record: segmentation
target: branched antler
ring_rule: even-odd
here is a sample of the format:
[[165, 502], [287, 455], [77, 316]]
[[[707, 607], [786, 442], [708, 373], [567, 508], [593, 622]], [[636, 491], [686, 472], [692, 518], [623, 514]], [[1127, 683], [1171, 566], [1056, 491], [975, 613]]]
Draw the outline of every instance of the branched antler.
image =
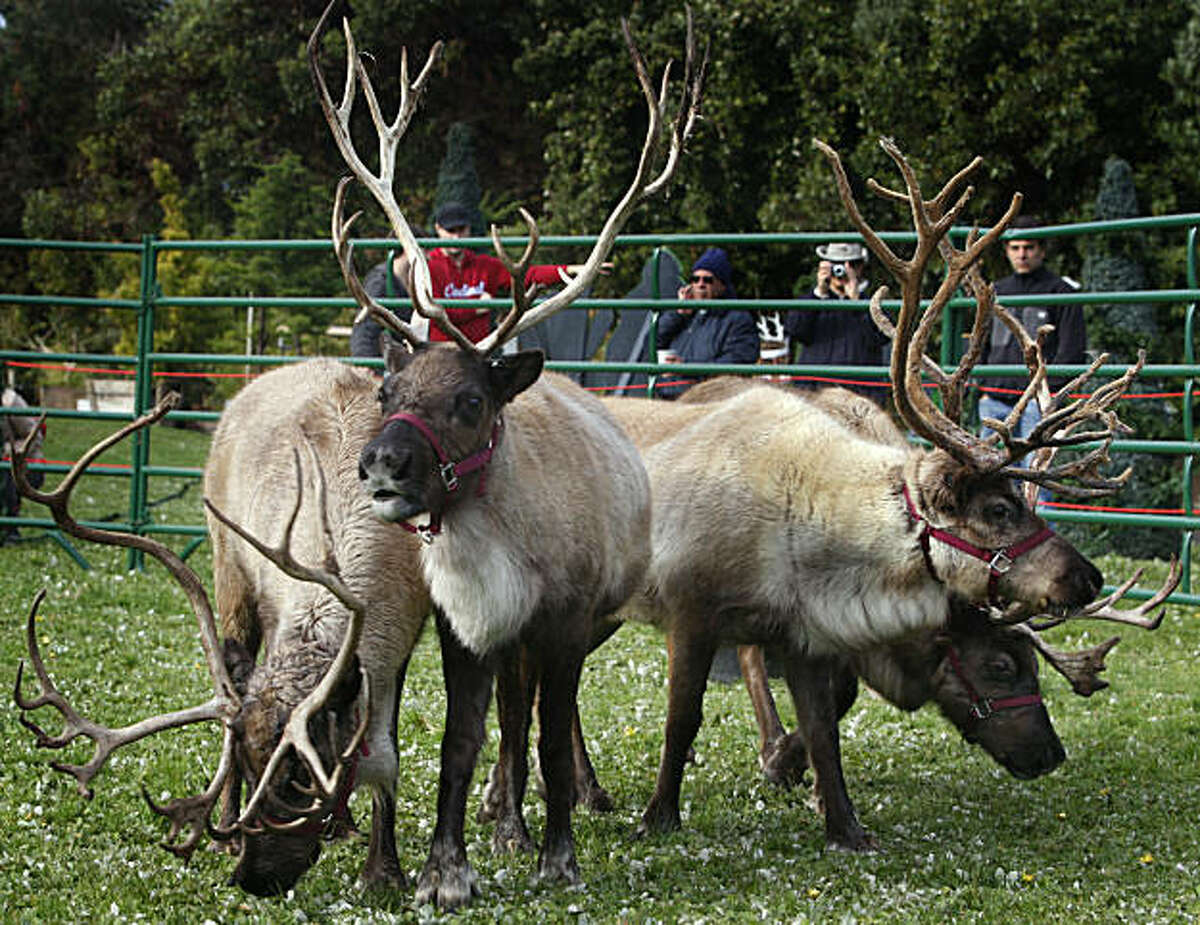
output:
[[[978, 157], [954, 176], [931, 201], [924, 199], [911, 166], [889, 138], [879, 143], [897, 165], [905, 181], [905, 192], [894, 191], [870, 179], [867, 187], [884, 198], [909, 205], [918, 240], [911, 260], [900, 259], [866, 222], [854, 200], [846, 173], [835, 150], [815, 139], [814, 143], [832, 165], [842, 203], [865, 242], [900, 283], [902, 305], [894, 325], [881, 310], [886, 288], [879, 289], [872, 298], [871, 315], [882, 331], [893, 340], [891, 375], [896, 409], [908, 427], [976, 472], [1000, 471], [1079, 496], [1091, 496], [1117, 488], [1129, 476], [1105, 477], [1098, 468], [1108, 460], [1105, 445], [1080, 460], [1044, 471], [1011, 465], [1033, 451], [1100, 440], [1107, 441], [1127, 430], [1111, 410], [1141, 367], [1142, 360], [1129, 367], [1120, 378], [1096, 390], [1093, 395], [1050, 412], [1032, 433], [1021, 439], [1013, 433], [1021, 412], [1039, 393], [1047, 395], [1045, 363], [1035, 341], [996, 303], [994, 290], [984, 279], [977, 260], [1007, 227], [1019, 209], [1021, 196], [1015, 193], [1004, 216], [983, 235], [972, 228], [961, 251], [945, 237], [974, 192], [969, 186], [960, 195], [955, 192], [982, 162]], [[987, 421], [997, 432], [988, 438], [980, 438], [958, 424], [968, 376], [980, 358], [993, 314], [1020, 333], [1031, 373], [1031, 381], [1006, 421]], [[926, 353], [926, 346], [947, 303], [961, 284], [976, 301], [976, 310], [968, 347], [954, 371], [947, 376]], [[944, 257], [947, 269], [933, 298], [922, 311], [919, 303], [923, 273], [936, 250]], [[922, 388], [922, 373], [933, 381], [942, 395], [944, 409], [939, 409]], [[1103, 359], [1069, 385], [1076, 389], [1101, 366]], [[1100, 428], [1081, 429], [1086, 421], [1099, 421]], [[1077, 486], [1064, 486], [1062, 480], [1071, 479]]]
[[[307, 43], [309, 63], [321, 106], [340, 152], [355, 176], [365, 185], [384, 210], [411, 266], [410, 294], [415, 310], [445, 331], [461, 348], [485, 354], [579, 298], [595, 281], [619, 231], [635, 208], [645, 199], [663, 189], [671, 179], [687, 139], [697, 120], [708, 55], [697, 64], [690, 8], [687, 13], [687, 51], [683, 84], [664, 165], [656, 176], [651, 175], [662, 145], [671, 67], [664, 71], [660, 92], [656, 93], [626, 20], [621, 25], [649, 111], [649, 123], [634, 180], [607, 219], [584, 265], [561, 291], [533, 307], [533, 291], [525, 289], [525, 274], [538, 240], [536, 221], [526, 212], [521, 213], [530, 231], [530, 240], [521, 259], [514, 261], [505, 253], [494, 226], [491, 233], [498, 255], [513, 275], [513, 306], [492, 333], [475, 345], [451, 323], [444, 308], [434, 301], [428, 265], [396, 200], [393, 188], [396, 148], [421, 95], [432, 66], [440, 53], [442, 43], [435, 44], [416, 82], [408, 83], [406, 56], [401, 57], [402, 97], [398, 114], [390, 125], [385, 120], [347, 22], [343, 22], [347, 45], [347, 76], [341, 104], [333, 104], [318, 60], [321, 40], [336, 0], [332, 1], [323, 13]], [[343, 221], [344, 180], [335, 197], [332, 240], [348, 287], [362, 309], [415, 345], [422, 340], [416, 331], [365, 294], [353, 267], [349, 230], [358, 215]], [[348, 122], [359, 82], [379, 139], [379, 173], [370, 172], [353, 147]]]
[[[93, 740], [96, 746], [92, 759], [85, 766], [52, 762], [54, 768], [75, 777], [80, 792], [91, 797], [90, 782], [115, 750], [159, 731], [201, 721], [214, 720], [224, 722], [227, 731], [217, 773], [204, 796], [171, 805], [173, 823], [167, 848], [182, 856], [189, 857], [206, 830], [208, 813], [232, 764], [232, 739], [227, 730], [242, 703], [226, 670], [220, 649], [215, 620], [206, 590], [197, 575], [170, 548], [148, 537], [93, 528], [77, 523], [68, 511], [71, 493], [86, 470], [99, 455], [129, 435], [162, 419], [178, 402], [178, 394], [170, 393], [150, 412], [134, 420], [84, 453], [52, 493], [35, 489], [28, 483], [24, 446], [16, 448], [13, 455], [14, 479], [22, 496], [49, 508], [57, 526], [70, 536], [97, 543], [137, 549], [159, 560], [181, 586], [191, 602], [214, 688], [213, 698], [198, 706], [152, 717], [121, 729], [110, 729], [81, 717], [55, 687], [43, 664], [33, 628], [36, 610], [45, 592], [36, 597], [27, 624], [27, 642], [32, 666], [41, 683], [42, 693], [31, 701], [20, 694], [22, 671], [19, 667], [14, 699], [23, 711], [51, 705], [63, 715], [66, 724], [62, 735], [50, 736], [22, 714], [21, 723], [36, 735], [39, 747], [61, 749], [81, 734]], [[175, 838], [185, 829], [188, 833], [183, 842], [175, 843]]]
[[1046, 661], [1069, 681], [1076, 693], [1086, 697], [1109, 685], [1097, 675], [1106, 668], [1104, 658], [1121, 637], [1112, 637], [1096, 646], [1075, 652], [1060, 651], [1049, 645], [1041, 635], [1046, 630], [1070, 620], [1099, 619], [1125, 624], [1152, 631], [1160, 626], [1165, 613], [1163, 605], [1181, 581], [1183, 567], [1174, 557], [1169, 564], [1167, 578], [1153, 596], [1134, 608], [1118, 609], [1114, 605], [1126, 596], [1141, 578], [1144, 569], [1139, 568], [1132, 576], [1108, 596], [1064, 615], [1041, 615], [1017, 626], [1030, 636], [1036, 649], [1042, 654]]
[[[142, 789], [149, 807], [172, 822], [163, 847], [187, 859], [205, 834], [227, 839], [235, 830], [254, 831], [254, 819], [272, 776], [289, 749], [294, 747], [310, 768], [317, 787], [309, 789], [314, 803], [296, 812], [303, 816], [323, 815], [342, 784], [347, 757], [359, 746], [369, 718], [365, 716], [333, 772], [327, 774], [307, 734], [306, 723], [318, 713], [349, 667], [360, 638], [365, 607], [340, 580], [326, 511], [324, 473], [319, 465], [314, 465], [328, 553], [324, 569], [310, 569], [296, 563], [287, 547], [304, 488], [297, 456], [298, 492], [282, 548], [269, 550], [213, 508], [214, 515], [297, 579], [318, 582], [331, 591], [353, 614], [338, 654], [316, 688], [297, 707], [252, 800], [232, 831], [214, 829], [210, 814], [234, 765], [235, 720], [243, 703], [225, 667], [209, 597], [199, 577], [170, 548], [148, 537], [93, 528], [77, 523], [69, 511], [71, 493], [93, 460], [125, 437], [161, 419], [178, 403], [178, 394], [167, 395], [152, 411], [129, 423], [84, 453], [53, 492], [36, 491], [27, 481], [25, 445], [13, 448], [14, 479], [22, 496], [48, 507], [59, 529], [78, 539], [139, 550], [162, 562], [190, 599], [213, 682], [213, 697], [198, 706], [154, 716], [120, 729], [109, 729], [82, 716], [58, 690], [45, 667], [35, 634], [36, 613], [45, 595], [44, 589], [35, 598], [27, 618], [26, 639], [31, 665], [42, 689], [31, 699], [22, 694], [24, 662], [19, 665], [13, 698], [22, 712], [20, 722], [36, 736], [38, 747], [61, 749], [82, 735], [96, 743], [92, 758], [84, 765], [51, 762], [55, 769], [73, 776], [82, 795], [92, 796], [91, 781], [116, 749], [163, 730], [202, 721], [221, 721], [224, 726], [222, 750], [216, 773], [203, 793], [158, 804]], [[52, 736], [24, 714], [44, 706], [54, 707], [64, 718], [63, 732]], [[309, 443], [309, 452], [315, 461], [315, 452]]]
[[[297, 561], [291, 550], [292, 533], [303, 501], [303, 477], [298, 450], [292, 449], [297, 485], [295, 503], [286, 521], [282, 538], [276, 546], [269, 546], [227, 517], [208, 498], [204, 499], [205, 506], [213, 516], [289, 576], [298, 580], [320, 584], [350, 610], [351, 617], [337, 655], [320, 682], [292, 711], [282, 735], [237, 823], [242, 829], [251, 826], [270, 790], [273, 777], [291, 748], [302, 757], [316, 782], [311, 806], [292, 810], [302, 818], [274, 828], [286, 828], [304, 824], [307, 818], [324, 813], [341, 788], [348, 761], [357, 749], [366, 731], [369, 718], [365, 712], [348, 746], [339, 757], [332, 772], [326, 772], [321, 758], [309, 735], [308, 724], [322, 709], [333, 691], [350, 668], [360, 641], [367, 606], [341, 579], [327, 509], [325, 475], [307, 436], [305, 443], [312, 462], [318, 489], [317, 507], [321, 514], [322, 528], [325, 538], [326, 559], [321, 568], [308, 567]], [[363, 684], [369, 683], [364, 673]]]

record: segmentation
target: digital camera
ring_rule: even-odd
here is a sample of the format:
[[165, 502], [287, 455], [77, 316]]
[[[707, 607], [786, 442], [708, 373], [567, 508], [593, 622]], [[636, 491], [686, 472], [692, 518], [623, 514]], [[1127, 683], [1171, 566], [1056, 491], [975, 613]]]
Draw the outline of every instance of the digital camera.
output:
[[831, 270], [832, 275], [838, 278], [844, 278], [847, 273], [847, 269], [845, 263], [832, 263]]

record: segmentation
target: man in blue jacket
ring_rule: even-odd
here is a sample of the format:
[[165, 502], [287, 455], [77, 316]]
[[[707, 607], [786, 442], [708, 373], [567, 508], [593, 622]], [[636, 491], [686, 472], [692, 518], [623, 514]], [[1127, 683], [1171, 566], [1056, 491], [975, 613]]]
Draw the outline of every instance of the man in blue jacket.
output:
[[[796, 363], [832, 366], [878, 366], [884, 363], [884, 347], [888, 340], [878, 329], [866, 310], [815, 308], [789, 311], [784, 317], [784, 329], [792, 341], [801, 345]], [[855, 242], [832, 242], [815, 248], [819, 259], [815, 287], [799, 298], [829, 302], [840, 300], [866, 300], [869, 296], [869, 285], [865, 270], [867, 252], [864, 246]], [[887, 379], [879, 379], [877, 385], [850, 385], [846, 386], [883, 405], [887, 397]], [[811, 381], [800, 379], [793, 384], [802, 388], [821, 388], [830, 384], [825, 381]]]
[[[752, 364], [757, 362], [759, 354], [759, 340], [757, 326], [749, 312], [742, 310], [713, 310], [688, 306], [663, 313], [658, 325], [657, 344], [659, 361], [666, 363], [723, 363]], [[727, 253], [722, 248], [709, 248], [694, 262], [689, 281], [678, 292], [678, 298], [684, 301], [738, 298], [732, 280], [733, 269]], [[675, 376], [669, 379], [676, 384], [657, 391], [661, 397], [673, 397], [698, 380]]]

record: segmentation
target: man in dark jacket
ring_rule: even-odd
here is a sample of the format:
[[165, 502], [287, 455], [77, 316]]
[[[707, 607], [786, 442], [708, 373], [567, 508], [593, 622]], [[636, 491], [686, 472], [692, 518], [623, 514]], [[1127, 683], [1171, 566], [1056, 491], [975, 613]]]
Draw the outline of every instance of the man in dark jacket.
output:
[[[883, 348], [888, 340], [878, 329], [866, 310], [824, 308], [788, 311], [783, 326], [791, 341], [802, 344], [796, 362], [802, 364], [837, 366], [878, 366], [884, 362]], [[818, 300], [858, 300], [867, 298], [869, 285], [865, 270], [867, 251], [861, 244], [850, 242], [833, 242], [816, 248], [819, 261], [815, 287], [799, 298]], [[886, 398], [886, 379], [880, 379], [878, 386], [847, 386], [882, 405]], [[795, 383], [800, 388], [822, 388], [829, 383], [800, 380]]]
[[[1086, 329], [1082, 305], [1027, 305], [1008, 309], [1034, 338], [1040, 325], [1053, 325], [1054, 329], [1045, 342], [1044, 354], [1047, 364], [1078, 364], [1086, 362]], [[1005, 296], [1023, 296], [1070, 293], [1079, 290], [1079, 284], [1053, 274], [1044, 266], [1045, 246], [1041, 240], [1015, 237], [1005, 241], [1005, 252], [1013, 273], [995, 283], [995, 291], [1002, 306]], [[1009, 413], [1029, 379], [1025, 376], [1014, 378], [990, 378], [983, 381], [979, 410], [980, 417], [1002, 419]], [[998, 319], [993, 319], [989, 342], [983, 354], [983, 363], [999, 365], [1024, 365], [1020, 344], [1009, 329]], [[1017, 430], [1017, 436], [1027, 435], [1041, 416], [1035, 401], [1031, 402], [1022, 417]], [[1017, 216], [1009, 229], [1025, 229], [1038, 227], [1040, 223], [1035, 216]], [[1062, 381], [1051, 384], [1052, 388], [1060, 386]]]
[[[664, 312], [659, 321], [657, 332], [658, 360], [664, 363], [721, 363], [752, 364], [758, 362], [759, 342], [757, 325], [750, 313], [742, 310], [710, 311], [704, 308], [681, 307], [673, 311]], [[709, 248], [694, 262], [689, 282], [678, 290], [678, 299], [686, 301], [737, 298], [732, 281], [732, 265], [726, 252], [720, 248]], [[661, 397], [674, 397], [697, 380], [671, 375], [670, 381], [677, 384], [657, 390]]]

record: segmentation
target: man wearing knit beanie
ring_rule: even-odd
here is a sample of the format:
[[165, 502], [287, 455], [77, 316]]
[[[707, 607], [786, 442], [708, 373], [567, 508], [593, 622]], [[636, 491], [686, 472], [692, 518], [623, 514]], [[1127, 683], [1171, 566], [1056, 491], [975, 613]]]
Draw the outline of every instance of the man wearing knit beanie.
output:
[[[678, 298], [685, 303], [675, 310], [663, 313], [658, 325], [657, 344], [660, 363], [725, 363], [752, 364], [757, 362], [759, 351], [758, 331], [753, 317], [744, 310], [711, 310], [686, 303], [692, 302], [736, 298], [731, 260], [722, 248], [709, 248], [694, 262], [689, 282], [678, 291]], [[670, 377], [673, 384], [659, 390], [662, 397], [673, 397], [697, 380], [676, 376]]]

